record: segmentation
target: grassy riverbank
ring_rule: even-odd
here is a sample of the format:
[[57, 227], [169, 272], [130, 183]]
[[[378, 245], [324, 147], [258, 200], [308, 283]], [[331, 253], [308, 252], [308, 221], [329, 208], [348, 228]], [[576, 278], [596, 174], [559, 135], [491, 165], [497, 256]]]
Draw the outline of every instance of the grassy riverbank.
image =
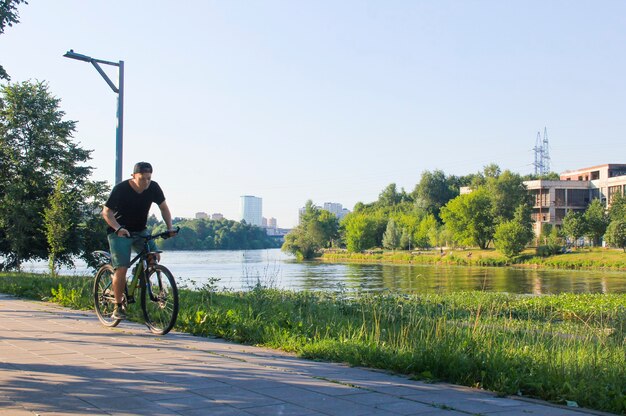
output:
[[[198, 291], [181, 290], [182, 305], [176, 329], [202, 336], [217, 336], [243, 343], [257, 344], [290, 351], [308, 358], [336, 361], [388, 370], [427, 380], [440, 380], [471, 386], [476, 386], [506, 394], [519, 394], [562, 403], [569, 401], [585, 407], [626, 414], [626, 295], [559, 295], [535, 297], [476, 292], [411, 296], [396, 294], [346, 296], [342, 294], [331, 294], [281, 291], [259, 287], [246, 292], [216, 292], [208, 285]], [[52, 278], [36, 275], [0, 274], [0, 292], [54, 301], [76, 308], [91, 308], [91, 278]], [[132, 316], [139, 319], [139, 308], [134, 305]]]
[[494, 249], [480, 250], [447, 250], [442, 253], [437, 250], [411, 251], [371, 251], [360, 253], [351, 253], [344, 251], [326, 251], [320, 260], [331, 262], [364, 262], [387, 263], [426, 264], [478, 266], [503, 266], [540, 267], [564, 269], [599, 269], [626, 270], [626, 253], [622, 250], [597, 248], [591, 249], [587, 248], [566, 253], [544, 257], [537, 256], [534, 249], [527, 249], [519, 256], [513, 259], [507, 259]]

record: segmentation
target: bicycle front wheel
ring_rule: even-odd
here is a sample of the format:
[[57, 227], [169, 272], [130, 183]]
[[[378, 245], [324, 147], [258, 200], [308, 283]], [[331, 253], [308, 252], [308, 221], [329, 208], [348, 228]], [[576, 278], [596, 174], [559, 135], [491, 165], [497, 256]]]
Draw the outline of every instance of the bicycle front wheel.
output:
[[114, 296], [112, 282], [114, 271], [113, 267], [109, 264], [106, 264], [99, 268], [95, 276], [93, 295], [94, 299], [95, 312], [100, 322], [106, 326], [113, 327], [117, 326], [120, 322], [120, 320], [111, 318], [116, 304]]
[[146, 324], [153, 333], [161, 335], [165, 335], [172, 329], [176, 322], [179, 306], [179, 301], [177, 287], [173, 276], [169, 270], [165, 267], [160, 265], [149, 266], [146, 272], [146, 280], [145, 284], [141, 285], [141, 304]]

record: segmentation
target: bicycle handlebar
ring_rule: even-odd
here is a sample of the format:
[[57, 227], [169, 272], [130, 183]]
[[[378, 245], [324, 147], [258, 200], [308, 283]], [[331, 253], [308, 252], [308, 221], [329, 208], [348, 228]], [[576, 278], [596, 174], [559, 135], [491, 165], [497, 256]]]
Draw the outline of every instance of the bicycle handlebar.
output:
[[152, 235], [145, 237], [146, 241], [149, 241], [153, 239], [160, 238], [166, 239], [171, 237], [170, 235], [173, 231], [175, 235], [176, 234], [180, 231], [180, 227], [178, 225], [175, 230], [168, 230], [164, 232], [157, 234]]

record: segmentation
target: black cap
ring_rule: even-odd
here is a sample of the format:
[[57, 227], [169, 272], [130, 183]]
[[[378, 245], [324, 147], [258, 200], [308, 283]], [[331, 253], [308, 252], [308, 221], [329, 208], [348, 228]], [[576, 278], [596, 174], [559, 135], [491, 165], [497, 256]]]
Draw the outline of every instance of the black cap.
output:
[[140, 173], [152, 173], [153, 170], [151, 164], [147, 162], [139, 162], [137, 163], [136, 163], [133, 170], [133, 174]]

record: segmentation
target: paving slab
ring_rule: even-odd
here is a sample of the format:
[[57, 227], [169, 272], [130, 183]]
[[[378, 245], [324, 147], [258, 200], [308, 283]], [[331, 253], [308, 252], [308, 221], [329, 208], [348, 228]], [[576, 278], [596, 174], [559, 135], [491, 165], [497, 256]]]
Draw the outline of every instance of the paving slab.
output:
[[390, 416], [407, 415], [433, 416], [488, 415], [561, 416], [602, 415], [606, 413], [511, 397], [499, 397], [486, 391], [442, 383], [430, 384], [383, 372], [337, 364], [304, 360], [280, 351], [231, 343], [220, 339], [203, 338], [174, 332], [162, 337], [152, 335], [143, 324], [124, 322], [117, 328], [108, 328], [101, 325], [93, 312], [71, 310], [54, 304], [24, 300], [0, 293], [0, 415], [75, 415], [79, 414], [110, 415], [284, 415]]

